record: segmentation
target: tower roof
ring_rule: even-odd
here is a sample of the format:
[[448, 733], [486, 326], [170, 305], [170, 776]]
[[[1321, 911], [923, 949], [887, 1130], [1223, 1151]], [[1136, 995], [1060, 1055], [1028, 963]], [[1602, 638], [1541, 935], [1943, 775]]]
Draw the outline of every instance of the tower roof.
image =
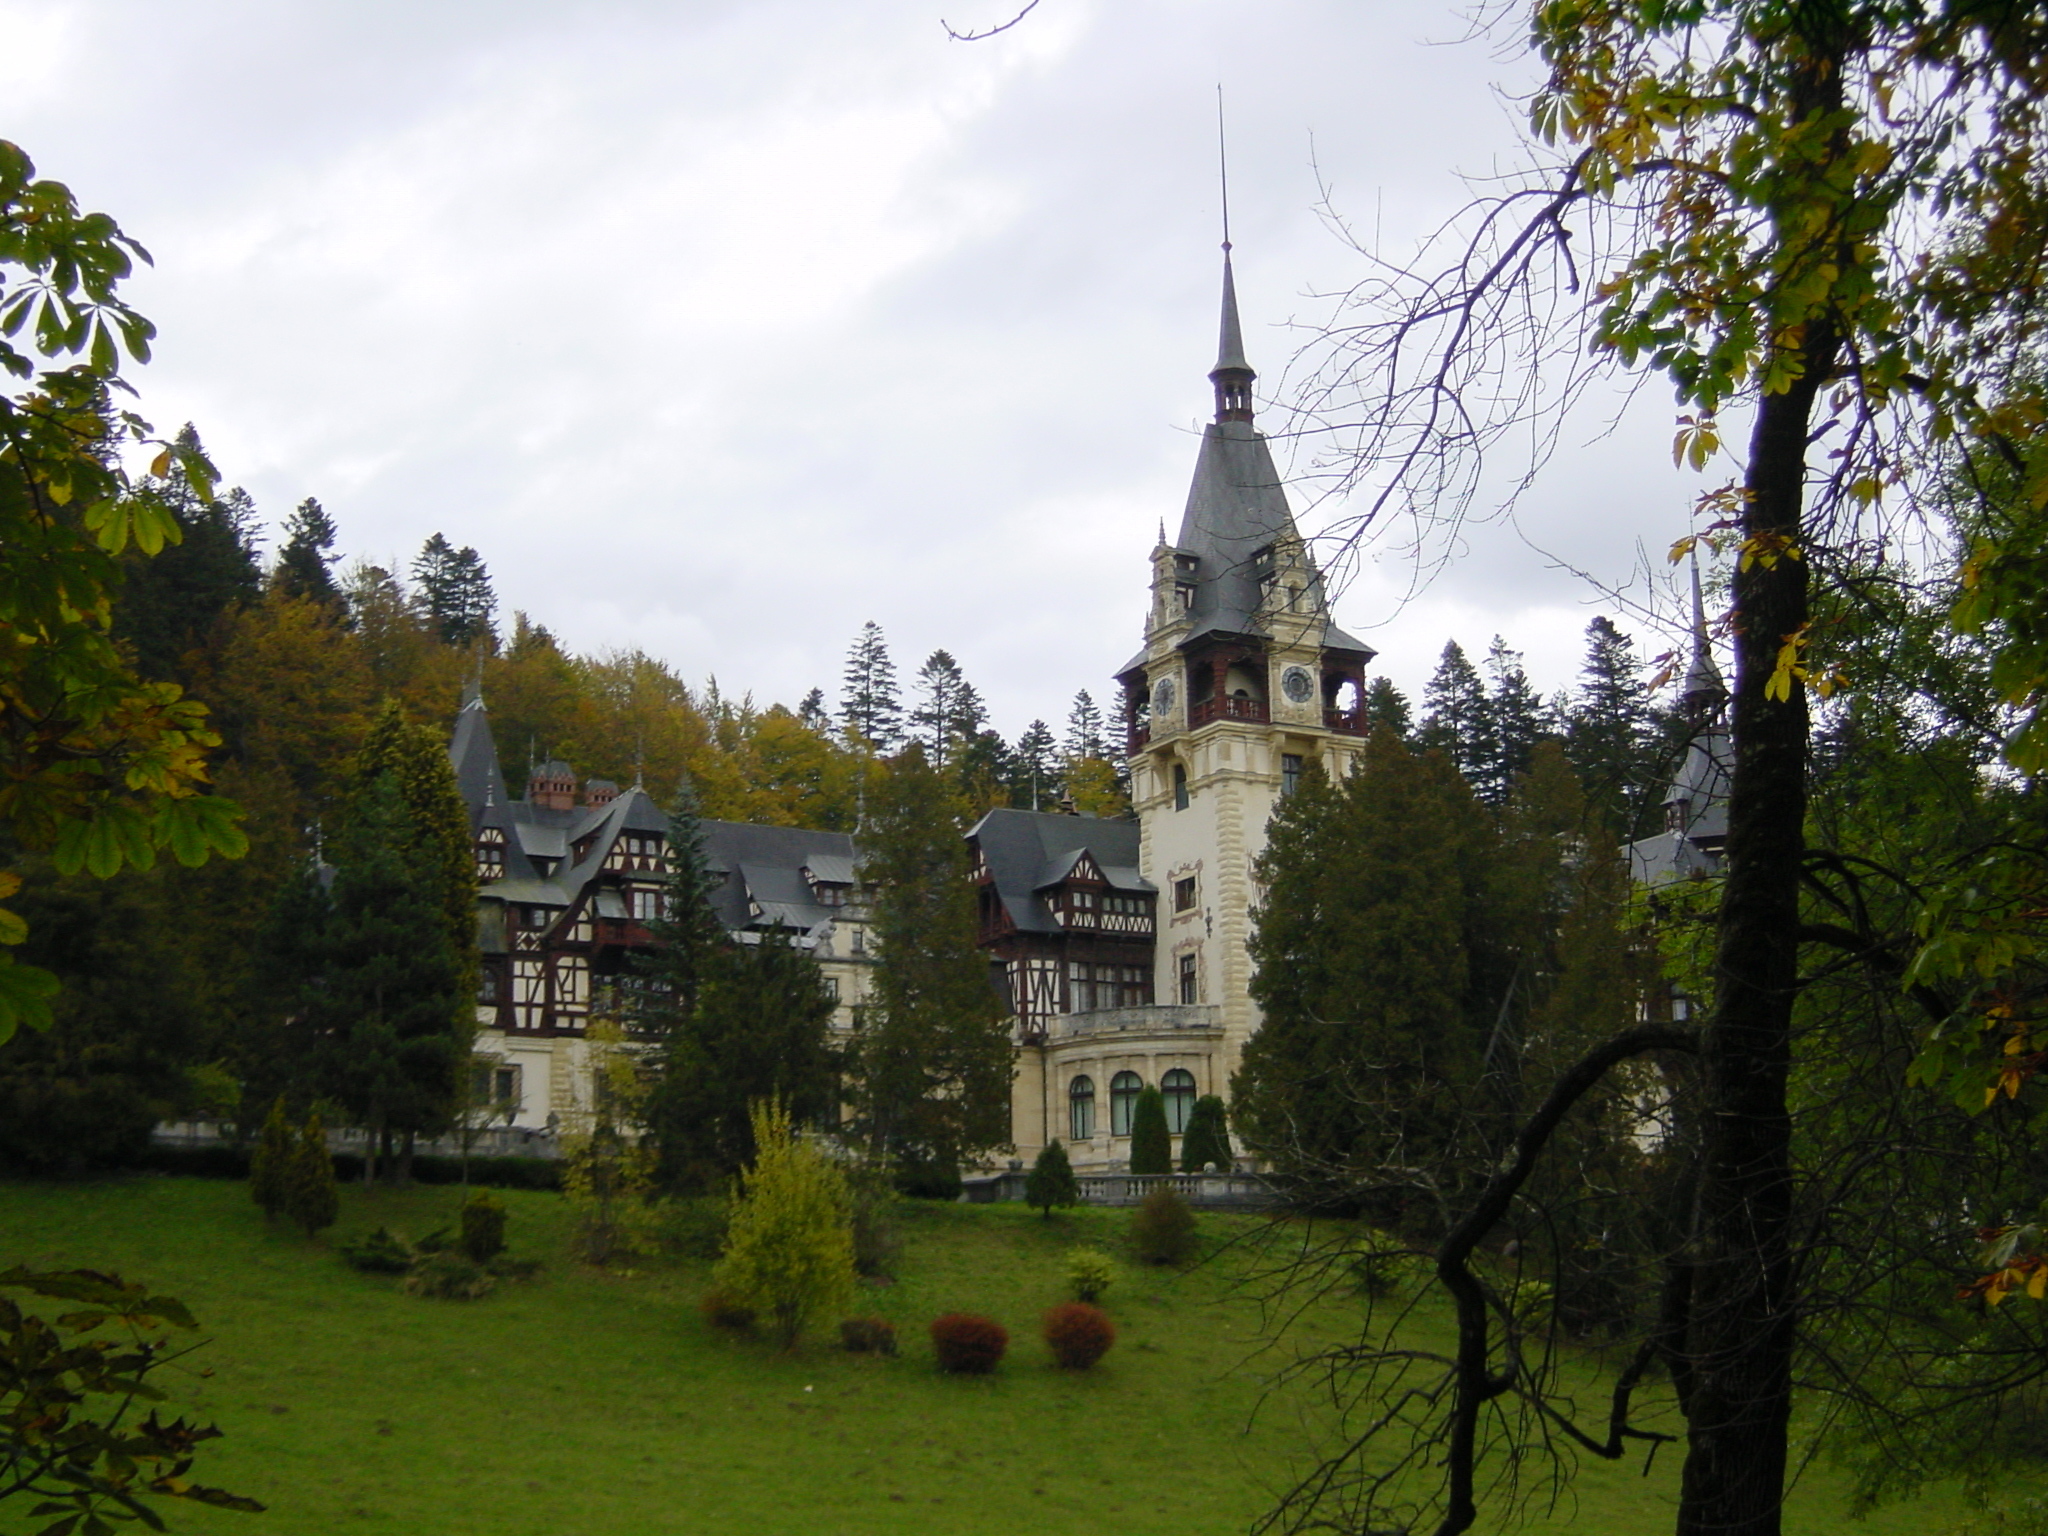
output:
[[1218, 360], [1210, 375], [1233, 371], [1256, 377], [1245, 357], [1232, 267], [1229, 254], [1230, 246], [1226, 241], [1224, 249], [1223, 291], [1218, 352]]

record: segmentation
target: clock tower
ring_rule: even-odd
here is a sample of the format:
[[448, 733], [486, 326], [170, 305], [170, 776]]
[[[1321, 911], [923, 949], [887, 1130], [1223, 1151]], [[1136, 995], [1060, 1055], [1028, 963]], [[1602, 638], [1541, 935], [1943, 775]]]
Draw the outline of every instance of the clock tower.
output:
[[1214, 1007], [1222, 1035], [1221, 1088], [1260, 1019], [1249, 993], [1251, 915], [1258, 898], [1251, 871], [1273, 810], [1312, 762], [1333, 778], [1345, 776], [1362, 744], [1364, 670], [1374, 651], [1332, 623], [1324, 583], [1292, 518], [1266, 439], [1253, 427], [1252, 369], [1245, 360], [1229, 252], [1225, 243], [1219, 358], [1212, 372], [1216, 417], [1206, 428], [1177, 539], [1154, 547], [1144, 649], [1117, 674], [1124, 694], [1132, 798], [1140, 823], [1140, 869], [1158, 890], [1154, 993], [1157, 1004]]

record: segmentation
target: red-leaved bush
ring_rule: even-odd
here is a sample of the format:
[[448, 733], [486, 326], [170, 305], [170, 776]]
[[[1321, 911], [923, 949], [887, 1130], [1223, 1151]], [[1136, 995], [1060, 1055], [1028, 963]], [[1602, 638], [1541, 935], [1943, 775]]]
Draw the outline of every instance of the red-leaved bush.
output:
[[1045, 1313], [1043, 1323], [1044, 1336], [1059, 1366], [1072, 1370], [1087, 1370], [1106, 1353], [1115, 1341], [1115, 1329], [1108, 1315], [1099, 1307], [1083, 1302], [1072, 1302], [1055, 1306]]
[[992, 1372], [1006, 1351], [1008, 1340], [1007, 1331], [991, 1319], [969, 1314], [949, 1314], [935, 1319], [930, 1329], [940, 1369], [950, 1373], [983, 1374]]

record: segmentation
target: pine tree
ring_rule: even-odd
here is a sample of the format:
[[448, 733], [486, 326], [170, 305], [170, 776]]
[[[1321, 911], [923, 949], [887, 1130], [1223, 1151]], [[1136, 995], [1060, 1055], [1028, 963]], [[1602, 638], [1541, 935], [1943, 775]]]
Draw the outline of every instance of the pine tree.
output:
[[978, 733], [986, 719], [986, 710], [949, 651], [935, 650], [918, 671], [916, 685], [920, 700], [909, 715], [912, 732], [923, 746], [928, 760], [935, 765], [953, 765], [962, 746]]
[[1486, 804], [1504, 805], [1515, 777], [1527, 770], [1536, 742], [1551, 731], [1543, 701], [1532, 688], [1523, 669], [1521, 653], [1511, 650], [1500, 636], [1493, 637], [1485, 664], [1490, 683], [1486, 691], [1485, 716], [1489, 726], [1488, 741], [1489, 759], [1482, 764], [1479, 778], [1473, 781], [1475, 791]]
[[1110, 755], [1101, 711], [1087, 689], [1077, 693], [1070, 711], [1063, 747], [1064, 755], [1069, 759], [1098, 759], [1107, 761]]
[[1048, 1221], [1053, 1206], [1070, 1207], [1079, 1202], [1079, 1186], [1066, 1151], [1060, 1140], [1054, 1139], [1040, 1152], [1027, 1178], [1024, 1196], [1027, 1205], [1040, 1209]]
[[269, 1219], [273, 1219], [286, 1207], [295, 1142], [286, 1114], [284, 1099], [280, 1096], [274, 1102], [261, 1130], [259, 1140], [251, 1155], [250, 1172], [250, 1196]]
[[894, 669], [881, 627], [872, 619], [865, 624], [850, 649], [843, 676], [839, 715], [843, 726], [880, 752], [893, 751], [902, 736], [902, 712]]
[[1239, 1135], [1315, 1196], [1355, 1204], [1380, 1189], [1398, 1208], [1400, 1179], [1385, 1170], [1427, 1165], [1441, 1152], [1458, 1123], [1460, 1095], [1477, 1077], [1481, 1040], [1472, 1022], [1467, 943], [1473, 884], [1486, 862], [1471, 855], [1473, 832], [1487, 820], [1441, 755], [1416, 755], [1389, 730], [1370, 736], [1353, 776], [1340, 787], [1312, 768], [1275, 813], [1256, 869], [1266, 894], [1251, 947], [1257, 971], [1251, 989], [1265, 1015], [1231, 1087]]
[[758, 1152], [739, 1182], [741, 1197], [733, 1209], [721, 1255], [712, 1274], [717, 1289], [769, 1321], [784, 1348], [794, 1347], [809, 1322], [841, 1312], [853, 1295], [857, 1281], [852, 1238], [851, 1195], [844, 1172], [818, 1145], [796, 1133], [789, 1110], [770, 1101], [751, 1106], [750, 1133]]
[[1407, 698], [1389, 678], [1378, 676], [1366, 688], [1363, 713], [1367, 732], [1382, 726], [1405, 738], [1411, 734], [1413, 727], [1411, 706]]
[[1007, 1144], [1014, 1050], [1001, 1002], [990, 984], [986, 958], [976, 946], [976, 909], [965, 847], [946, 785], [915, 745], [895, 759], [869, 800], [862, 874], [879, 889], [872, 924], [877, 960], [874, 989], [850, 1046], [848, 1095], [857, 1132], [875, 1155], [912, 1168], [955, 1169], [964, 1161]]
[[1034, 719], [1018, 739], [1011, 754], [1011, 805], [1016, 808], [1038, 810], [1055, 802], [1058, 798], [1060, 769], [1055, 739], [1043, 719]]
[[345, 826], [331, 848], [336, 870], [320, 946], [320, 974], [307, 979], [305, 1002], [311, 1033], [324, 1044], [329, 1092], [373, 1134], [365, 1181], [373, 1178], [379, 1144], [391, 1134], [433, 1134], [452, 1122], [460, 1097], [459, 1073], [466, 1069], [474, 1026], [474, 959], [466, 963], [448, 936], [443, 882], [430, 866], [407, 854], [419, 838], [395, 772], [380, 772], [354, 795]]
[[411, 568], [422, 605], [439, 638], [448, 645], [464, 649], [479, 643], [494, 649], [496, 642], [494, 623], [496, 600], [485, 565], [475, 547], [456, 549], [437, 531], [426, 542]]
[[1658, 734], [1633, 641], [1603, 615], [1588, 624], [1586, 657], [1578, 692], [1567, 717], [1566, 745], [1590, 803], [1601, 822], [1622, 837], [1646, 835], [1642, 812], [1658, 798]]
[[749, 1105], [773, 1099], [801, 1124], [817, 1124], [834, 1110], [839, 1071], [829, 1026], [836, 1005], [815, 959], [781, 929], [760, 935], [757, 942], [712, 949], [694, 1008], [674, 1025], [663, 1044], [659, 1076], [651, 1090], [645, 1114], [659, 1152], [658, 1177], [665, 1188], [681, 1190], [716, 1188], [756, 1155]]
[[331, 553], [338, 537], [337, 528], [316, 499], [307, 497], [284, 523], [285, 538], [272, 574], [272, 585], [286, 596], [339, 607], [343, 599], [330, 571], [336, 556]]
[[292, 1221], [301, 1227], [309, 1238], [335, 1223], [339, 1213], [339, 1194], [322, 1118], [316, 1110], [310, 1114], [293, 1147], [287, 1169], [284, 1209]]
[[803, 697], [796, 712], [798, 719], [806, 729], [823, 734], [829, 734], [831, 725], [830, 714], [826, 707], [823, 690], [814, 686]]
[[1222, 1099], [1214, 1095], [1204, 1095], [1196, 1100], [1184, 1131], [1181, 1169], [1182, 1173], [1199, 1174], [1212, 1164], [1219, 1171], [1228, 1172], [1234, 1163], [1228, 1136], [1226, 1108]]
[[1148, 1084], [1140, 1092], [1133, 1107], [1131, 1127], [1130, 1172], [1134, 1175], [1158, 1175], [1172, 1173], [1171, 1147], [1163, 1097], [1157, 1087]]
[[715, 884], [704, 849], [699, 807], [694, 785], [686, 776], [679, 786], [666, 833], [666, 874], [656, 917], [648, 923], [653, 945], [633, 959], [638, 984], [634, 1024], [641, 1032], [666, 1036], [680, 1028], [696, 1009], [701, 988], [718, 955], [731, 947], [731, 938], [711, 904]]
[[1447, 643], [1438, 667], [1425, 687], [1423, 699], [1425, 715], [1415, 740], [1422, 749], [1440, 751], [1469, 784], [1477, 785], [1485, 778], [1496, 754], [1484, 683], [1456, 640]]

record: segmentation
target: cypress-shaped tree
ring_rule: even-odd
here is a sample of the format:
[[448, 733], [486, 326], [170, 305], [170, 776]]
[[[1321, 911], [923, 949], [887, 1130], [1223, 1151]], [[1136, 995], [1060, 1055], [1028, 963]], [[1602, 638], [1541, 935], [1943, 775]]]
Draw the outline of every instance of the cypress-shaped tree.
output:
[[286, 1207], [292, 1161], [295, 1153], [295, 1140], [286, 1115], [284, 1099], [280, 1096], [273, 1103], [252, 1153], [250, 1167], [250, 1196], [269, 1219], [275, 1218]]
[[1131, 1127], [1130, 1172], [1134, 1175], [1156, 1175], [1172, 1173], [1171, 1145], [1163, 1098], [1157, 1087], [1148, 1084], [1140, 1091], [1133, 1108]]
[[848, 1093], [856, 1133], [874, 1156], [940, 1173], [1009, 1142], [1010, 1087], [1015, 1054], [1002, 1001], [990, 983], [987, 959], [976, 946], [975, 899], [953, 797], [916, 745], [893, 760], [869, 801], [861, 876], [877, 889], [872, 937], [878, 961], [873, 991], [848, 1052]]
[[339, 1215], [339, 1195], [322, 1117], [314, 1110], [294, 1142], [288, 1164], [284, 1208], [291, 1220], [302, 1228], [309, 1237], [332, 1225]]
[[1216, 1095], [1205, 1095], [1197, 1099], [1191, 1111], [1183, 1136], [1180, 1168], [1183, 1173], [1201, 1173], [1211, 1164], [1219, 1171], [1229, 1171], [1233, 1165], [1224, 1101]]
[[1078, 1183], [1064, 1146], [1055, 1138], [1040, 1152], [1026, 1180], [1025, 1200], [1028, 1205], [1040, 1209], [1047, 1220], [1053, 1206], [1070, 1207], [1079, 1202]]
[[1267, 895], [1250, 948], [1257, 968], [1252, 989], [1265, 1014], [1231, 1087], [1239, 1135], [1313, 1195], [1355, 1206], [1377, 1186], [1392, 1190], [1441, 1155], [1460, 1120], [1462, 1095], [1476, 1079], [1482, 1040], [1473, 1026], [1467, 943], [1472, 884], [1486, 869], [1472, 847], [1488, 820], [1454, 771], [1435, 752], [1417, 756], [1391, 730], [1373, 733], [1349, 782], [1339, 787], [1312, 769], [1275, 814], [1257, 871]]

